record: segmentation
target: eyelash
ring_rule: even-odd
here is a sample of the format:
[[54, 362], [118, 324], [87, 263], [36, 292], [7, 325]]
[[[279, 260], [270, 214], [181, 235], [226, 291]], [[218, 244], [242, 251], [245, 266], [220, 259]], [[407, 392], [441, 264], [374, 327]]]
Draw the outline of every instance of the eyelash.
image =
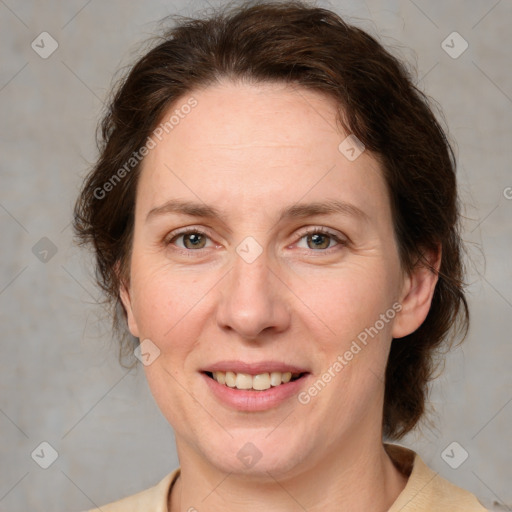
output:
[[[329, 254], [339, 246], [343, 247], [348, 244], [347, 240], [342, 239], [332, 232], [324, 228], [314, 228], [304, 231], [299, 234], [299, 241], [308, 236], [309, 235], [318, 234], [325, 235], [334, 240], [338, 245], [324, 249], [313, 250], [315, 249], [305, 249], [305, 250], [322, 254]], [[188, 228], [181, 231], [171, 233], [164, 239], [164, 243], [166, 246], [171, 245], [174, 240], [182, 236], [192, 234], [197, 234], [211, 239], [210, 235], [206, 232], [198, 228]], [[206, 248], [194, 249], [189, 249], [178, 247], [174, 247], [177, 251], [188, 256], [193, 256], [193, 253], [199, 253]]]

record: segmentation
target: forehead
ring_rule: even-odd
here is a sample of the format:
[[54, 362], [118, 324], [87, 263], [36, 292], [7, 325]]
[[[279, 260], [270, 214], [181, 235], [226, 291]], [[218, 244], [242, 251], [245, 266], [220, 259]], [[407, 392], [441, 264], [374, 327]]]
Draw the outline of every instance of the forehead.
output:
[[[350, 161], [340, 150], [340, 145], [348, 135], [342, 132], [336, 122], [337, 110], [336, 101], [322, 93], [291, 85], [267, 83], [252, 85], [226, 82], [205, 89], [193, 91], [174, 102], [162, 118], [163, 124], [174, 115], [172, 129], [164, 130], [156, 145], [144, 159], [139, 183], [138, 206], [147, 211], [172, 197], [187, 198], [220, 204], [229, 197], [248, 211], [264, 204], [271, 208], [271, 201], [277, 208], [276, 199], [294, 203], [306, 195], [308, 200], [316, 201], [323, 198], [327, 192], [341, 199], [348, 198], [364, 203], [369, 194], [373, 197], [373, 206], [378, 209], [387, 205], [380, 204], [385, 187], [378, 164], [372, 156], [364, 152], [354, 161]], [[196, 104], [192, 109], [182, 107], [188, 104]]]
[[[179, 110], [188, 110], [184, 105], [192, 100], [197, 104], [189, 113], [178, 117], [174, 116], [174, 125], [163, 137], [172, 132], [175, 144], [173, 150], [178, 152], [181, 148], [198, 152], [204, 149], [211, 151], [216, 149], [243, 154], [246, 149], [259, 147], [261, 152], [264, 148], [298, 149], [309, 150], [314, 147], [330, 145], [333, 141], [325, 138], [337, 131], [335, 118], [336, 106], [334, 99], [318, 92], [309, 90], [293, 85], [277, 83], [244, 84], [225, 81], [218, 84], [194, 91], [176, 100], [164, 115], [160, 126], [163, 126], [173, 113], [179, 114]], [[276, 152], [272, 150], [273, 156], [277, 156]]]

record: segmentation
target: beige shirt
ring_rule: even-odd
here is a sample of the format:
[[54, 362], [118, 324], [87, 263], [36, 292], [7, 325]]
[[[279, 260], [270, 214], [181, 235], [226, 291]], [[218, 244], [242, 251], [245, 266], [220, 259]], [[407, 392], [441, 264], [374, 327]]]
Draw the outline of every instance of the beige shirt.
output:
[[[406, 448], [391, 444], [384, 444], [385, 448], [397, 467], [409, 477], [405, 487], [391, 507], [387, 512], [488, 512], [472, 493], [456, 486], [440, 476], [428, 467], [416, 453]], [[167, 506], [169, 493], [180, 472], [179, 467], [163, 479], [155, 486], [90, 512], [169, 512]]]

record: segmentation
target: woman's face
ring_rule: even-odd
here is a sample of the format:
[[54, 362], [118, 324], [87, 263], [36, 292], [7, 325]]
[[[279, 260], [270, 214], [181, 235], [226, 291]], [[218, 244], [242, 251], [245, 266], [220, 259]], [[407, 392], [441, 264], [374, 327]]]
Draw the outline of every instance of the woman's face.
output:
[[[335, 454], [337, 450], [380, 437], [385, 367], [392, 337], [400, 337], [417, 328], [404, 318], [403, 300], [412, 282], [401, 273], [387, 190], [378, 162], [367, 152], [363, 152], [335, 128], [335, 102], [318, 93], [281, 84], [239, 85], [226, 82], [192, 93], [198, 104], [174, 124], [144, 159], [137, 192], [129, 287], [121, 289], [131, 332], [143, 342], [142, 350], [148, 382], [156, 401], [175, 432], [180, 460], [191, 457], [227, 472], [289, 474]], [[172, 111], [187, 103], [188, 95], [174, 104]]]

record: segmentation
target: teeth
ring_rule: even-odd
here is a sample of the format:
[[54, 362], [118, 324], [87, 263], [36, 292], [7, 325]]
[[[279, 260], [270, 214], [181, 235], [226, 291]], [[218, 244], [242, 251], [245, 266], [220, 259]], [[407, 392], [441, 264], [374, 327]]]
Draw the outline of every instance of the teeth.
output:
[[270, 375], [270, 382], [271, 386], [276, 386], [281, 384], [282, 380], [282, 376], [281, 372], [272, 372]]
[[221, 384], [225, 384], [226, 382], [226, 374], [223, 372], [214, 372], [213, 375], [214, 379]]
[[235, 387], [238, 389], [246, 390], [252, 388], [252, 379], [251, 375], [242, 373], [238, 373], [236, 376]]
[[270, 388], [271, 386], [271, 381], [270, 377], [268, 373], [263, 373], [265, 374], [261, 374], [255, 375], [252, 379], [252, 388], [256, 390], [265, 390]]
[[[226, 372], [225, 375], [225, 384], [229, 387], [235, 387], [236, 383], [236, 374], [232, 372]], [[224, 372], [217, 372], [217, 374], [222, 373]]]
[[242, 390], [254, 390], [263, 391], [291, 381], [292, 377], [297, 377], [301, 374], [293, 374], [290, 372], [276, 372], [262, 373], [254, 376], [244, 373], [240, 373], [217, 371], [212, 374], [214, 379], [219, 383], [232, 388], [236, 388]]

